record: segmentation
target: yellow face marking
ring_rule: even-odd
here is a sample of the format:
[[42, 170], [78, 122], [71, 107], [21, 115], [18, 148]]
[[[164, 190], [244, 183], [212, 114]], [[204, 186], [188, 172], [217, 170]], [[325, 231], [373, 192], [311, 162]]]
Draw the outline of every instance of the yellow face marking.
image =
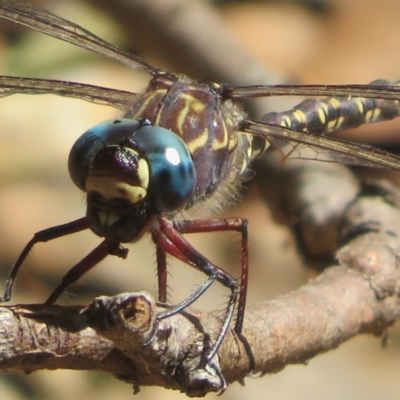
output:
[[132, 204], [136, 203], [141, 200], [146, 196], [147, 192], [145, 188], [138, 186], [134, 186], [125, 182], [120, 181], [114, 178], [107, 176], [103, 176], [89, 175], [86, 181], [86, 192], [94, 191], [100, 193], [104, 198], [108, 199], [119, 198], [123, 198], [129, 200]]
[[138, 169], [137, 173], [140, 180], [141, 186], [142, 188], [147, 189], [149, 184], [149, 179], [150, 173], [149, 166], [147, 160], [140, 158], [138, 164]]
[[[128, 151], [136, 156], [139, 156], [139, 154], [136, 150], [126, 147], [125, 146], [125, 150]], [[111, 146], [111, 145], [107, 147], [119, 147], [119, 145], [113, 145]]]

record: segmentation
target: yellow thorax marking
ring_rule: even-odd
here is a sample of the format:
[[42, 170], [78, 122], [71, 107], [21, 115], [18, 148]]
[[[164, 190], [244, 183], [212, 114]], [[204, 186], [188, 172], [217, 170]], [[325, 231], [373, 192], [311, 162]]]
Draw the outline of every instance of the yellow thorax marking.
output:
[[[187, 118], [193, 118], [195, 123], [197, 116], [202, 114], [207, 105], [201, 102], [190, 94], [185, 92], [181, 97], [183, 101], [184, 105], [178, 117], [177, 124], [178, 129], [182, 132], [182, 136], [184, 136], [184, 124]], [[197, 134], [194, 139], [185, 142], [191, 153], [204, 146], [209, 139], [209, 128], [205, 128], [202, 130], [197, 130]], [[223, 131], [222, 140], [214, 139], [211, 145], [211, 150], [217, 150], [226, 147], [228, 144], [228, 135], [225, 122], [223, 125]], [[196, 124], [190, 123], [192, 127]]]

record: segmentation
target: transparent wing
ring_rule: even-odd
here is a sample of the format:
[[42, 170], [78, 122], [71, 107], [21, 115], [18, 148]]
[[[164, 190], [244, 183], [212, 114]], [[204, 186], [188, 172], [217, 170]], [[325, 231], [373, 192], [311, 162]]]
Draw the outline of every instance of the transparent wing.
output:
[[94, 103], [112, 106], [119, 109], [123, 108], [131, 104], [136, 95], [135, 93], [113, 89], [106, 88], [98, 86], [58, 80], [25, 78], [8, 76], [0, 76], [0, 98], [16, 94], [52, 94], [67, 97], [80, 99]]
[[[132, 68], [143, 70], [153, 75], [166, 72], [155, 68], [138, 57], [119, 49], [80, 26], [53, 14], [48, 11], [18, 1], [0, 0], [0, 17], [26, 26], [93, 52], [122, 63]], [[227, 86], [216, 86], [216, 90], [220, 93], [223, 98], [244, 99], [258, 97], [285, 96], [327, 96], [350, 97], [364, 97], [381, 99], [396, 100], [400, 99], [400, 87], [395, 83], [391, 85], [334, 85], [330, 86], [324, 85], [278, 85], [268, 86], [264, 85], [231, 87]]]
[[356, 144], [336, 138], [315, 135], [304, 132], [299, 132], [286, 128], [248, 120], [244, 120], [239, 130], [260, 137], [270, 143], [273, 150], [277, 150], [281, 155], [282, 162], [288, 159], [307, 159], [330, 162], [336, 162], [355, 165], [396, 170], [400, 170], [400, 156], [389, 153], [368, 145]]
[[29, 4], [13, 0], [0, 0], [0, 17], [31, 28], [64, 41], [75, 45], [124, 64], [132, 68], [143, 70], [151, 74], [156, 74], [158, 70], [136, 56], [128, 53], [112, 45], [98, 37], [82, 27], [42, 9], [37, 8]]
[[[219, 91], [224, 98], [241, 99], [262, 97], [283, 96], [305, 96], [309, 97], [316, 96], [329, 96], [351, 98], [359, 97], [380, 99], [393, 100], [400, 100], [400, 81], [384, 84], [376, 84], [373, 82], [369, 84], [333, 85], [274, 85], [268, 86], [264, 85], [250, 86], [241, 86], [233, 87], [225, 86], [220, 88]], [[375, 81], [380, 83], [384, 80]]]
[[[279, 149], [283, 159], [292, 158], [309, 158], [322, 161], [335, 161], [359, 165], [400, 169], [400, 158], [369, 146], [349, 143], [335, 138], [314, 135], [285, 128], [251, 121], [244, 121], [241, 130], [268, 140], [275, 149]], [[0, 17], [26, 26], [122, 63], [130, 67], [143, 70], [153, 75], [161, 72], [137, 57], [121, 50], [94, 35], [78, 25], [57, 16], [49, 12], [18, 1], [0, 0]], [[377, 84], [373, 83], [368, 85], [306, 85], [244, 86], [234, 87], [214, 85], [215, 90], [224, 98], [241, 99], [257, 97], [280, 96], [329, 96], [353, 98], [359, 97], [395, 100], [400, 100], [400, 87], [396, 84]], [[16, 93], [36, 94], [49, 93], [87, 100], [92, 102], [122, 107], [129, 103], [133, 97], [132, 93], [69, 82], [24, 78], [2, 77], [0, 84], [0, 95], [5, 96]]]

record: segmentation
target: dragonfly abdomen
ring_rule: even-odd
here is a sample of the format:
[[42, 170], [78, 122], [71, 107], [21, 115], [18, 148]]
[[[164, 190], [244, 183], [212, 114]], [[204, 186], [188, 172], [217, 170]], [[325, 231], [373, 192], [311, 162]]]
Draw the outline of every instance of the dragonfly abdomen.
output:
[[[319, 100], [313, 99], [309, 99], [305, 100], [292, 109], [283, 113], [272, 112], [265, 115], [261, 120], [261, 122], [274, 125], [283, 126], [290, 129], [318, 135], [325, 135], [338, 130], [358, 127], [360, 125], [392, 119], [400, 115], [399, 105], [399, 101], [395, 100], [386, 100], [369, 98], [331, 97]], [[400, 82], [391, 83], [386, 80], [374, 80], [370, 85], [377, 86], [399, 85]]]

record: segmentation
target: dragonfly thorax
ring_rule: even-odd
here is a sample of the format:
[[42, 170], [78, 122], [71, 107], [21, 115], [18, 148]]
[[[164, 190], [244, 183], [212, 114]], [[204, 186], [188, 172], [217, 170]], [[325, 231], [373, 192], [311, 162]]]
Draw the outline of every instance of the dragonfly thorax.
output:
[[240, 121], [243, 117], [243, 110], [231, 101], [221, 98], [217, 92], [218, 85], [201, 83], [186, 79], [172, 80], [168, 77], [156, 75], [150, 82], [144, 93], [138, 97], [129, 109], [125, 112], [125, 116], [134, 119], [145, 119], [174, 132], [183, 140], [191, 154], [196, 171], [197, 183], [194, 196], [185, 209], [184, 218], [192, 218], [198, 215], [211, 215], [222, 210], [236, 201], [241, 184], [246, 178], [246, 171], [250, 158], [247, 153], [251, 147], [251, 143], [246, 135], [237, 135], [236, 131]]

